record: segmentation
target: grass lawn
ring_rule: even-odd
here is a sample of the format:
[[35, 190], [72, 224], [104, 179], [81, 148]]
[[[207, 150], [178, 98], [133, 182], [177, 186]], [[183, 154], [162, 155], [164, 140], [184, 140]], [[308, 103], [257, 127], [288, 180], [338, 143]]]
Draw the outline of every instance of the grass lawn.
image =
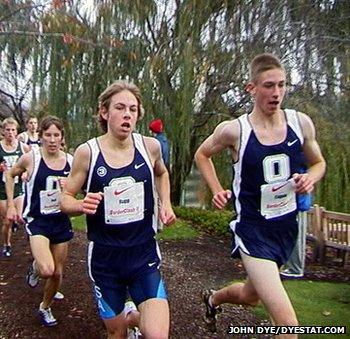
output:
[[[288, 280], [283, 282], [284, 285], [295, 309], [300, 325], [310, 326], [308, 325], [337, 326], [347, 326], [347, 333], [346, 337], [350, 337], [349, 331], [350, 315], [350, 285], [345, 283], [335, 283], [318, 281], [294, 280]], [[259, 306], [253, 311], [260, 317], [268, 320], [268, 316], [263, 306]], [[313, 338], [322, 338], [331, 337], [331, 335], [312, 335]], [[306, 338], [311, 335], [301, 335], [300, 338]]]
[[170, 226], [165, 226], [163, 230], [159, 233], [157, 234], [156, 238], [160, 240], [173, 240], [190, 239], [194, 238], [198, 236], [198, 232], [194, 229], [187, 223], [186, 222], [181, 220], [177, 220], [176, 223]]
[[[156, 238], [159, 240], [173, 240], [190, 239], [194, 238], [198, 236], [198, 232], [190, 226], [187, 222], [181, 220], [177, 220], [176, 223], [170, 226], [165, 226], [161, 233], [157, 234]], [[71, 217], [71, 221], [73, 225], [74, 230], [79, 231], [85, 231], [86, 227], [85, 216], [78, 216], [76, 217]]]
[[71, 217], [70, 219], [72, 223], [74, 231], [85, 231], [86, 229], [86, 219], [85, 215], [82, 215], [80, 216]]

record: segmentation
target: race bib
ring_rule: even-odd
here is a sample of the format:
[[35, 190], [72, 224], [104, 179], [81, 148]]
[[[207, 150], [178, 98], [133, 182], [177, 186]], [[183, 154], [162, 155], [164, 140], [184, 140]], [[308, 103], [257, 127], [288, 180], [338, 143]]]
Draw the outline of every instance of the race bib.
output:
[[105, 224], [123, 224], [138, 221], [144, 219], [144, 186], [143, 182], [134, 182], [128, 178], [114, 182], [112, 186], [108, 186], [104, 188], [104, 197], [105, 219]]
[[60, 211], [60, 190], [55, 189], [57, 190], [44, 190], [40, 191], [40, 210], [41, 214], [46, 215], [50, 214], [59, 213]]
[[261, 186], [261, 214], [265, 219], [269, 219], [277, 217], [282, 216], [296, 210], [297, 207], [296, 202], [296, 197], [294, 185], [294, 180], [292, 179], [287, 181], [270, 184], [265, 184]]
[[[6, 171], [10, 170], [18, 160], [19, 158], [19, 156], [17, 155], [6, 155], [3, 157], [6, 164]], [[5, 172], [3, 172], [3, 174], [2, 179], [4, 183], [6, 183], [6, 179]], [[15, 184], [19, 182], [19, 177], [17, 176], [15, 177], [14, 178], [14, 182]]]

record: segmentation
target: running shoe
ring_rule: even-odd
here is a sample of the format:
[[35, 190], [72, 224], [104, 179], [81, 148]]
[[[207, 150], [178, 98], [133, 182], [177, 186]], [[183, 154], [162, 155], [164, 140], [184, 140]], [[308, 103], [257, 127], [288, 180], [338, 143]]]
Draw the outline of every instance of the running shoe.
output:
[[53, 299], [57, 301], [59, 301], [64, 299], [64, 296], [61, 292], [57, 291], [56, 294], [55, 294]]
[[282, 271], [281, 270], [280, 274], [282, 277], [283, 278], [302, 278], [304, 274], [302, 273], [296, 273], [289, 269], [286, 269]]
[[2, 252], [4, 257], [10, 257], [12, 253], [11, 248], [12, 247], [8, 245], [4, 245], [3, 252]]
[[129, 300], [125, 302], [124, 308], [123, 312], [124, 310], [125, 317], [130, 313], [133, 311], [137, 311], [137, 308], [133, 301]]
[[211, 289], [207, 289], [202, 291], [201, 295], [202, 299], [202, 301], [205, 305], [206, 309], [206, 313], [204, 317], [203, 318], [209, 330], [213, 333], [217, 332], [216, 322], [217, 320], [217, 314], [222, 312], [222, 308], [219, 306], [211, 306], [209, 302], [209, 298], [213, 295], [214, 290]]
[[129, 328], [127, 332], [127, 339], [139, 339], [143, 338], [143, 337], [138, 327], [132, 327], [134, 328]]
[[53, 315], [50, 307], [46, 308], [43, 308], [41, 303], [38, 311], [41, 321], [43, 325], [49, 327], [54, 326], [58, 324], [58, 322], [54, 317]]
[[33, 263], [29, 266], [26, 278], [27, 283], [30, 287], [34, 288], [38, 285], [39, 279], [40, 278], [38, 273], [36, 269], [35, 270], [34, 260]]

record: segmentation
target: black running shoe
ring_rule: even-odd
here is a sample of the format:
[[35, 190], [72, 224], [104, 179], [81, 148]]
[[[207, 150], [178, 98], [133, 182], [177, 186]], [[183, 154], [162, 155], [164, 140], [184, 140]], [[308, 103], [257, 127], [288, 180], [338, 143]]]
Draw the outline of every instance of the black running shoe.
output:
[[214, 290], [210, 289], [206, 289], [208, 290], [203, 290], [201, 294], [202, 300], [204, 303], [206, 307], [206, 313], [204, 317], [203, 318], [209, 330], [213, 333], [217, 332], [216, 323], [217, 318], [217, 314], [222, 312], [222, 308], [219, 306], [211, 306], [209, 303], [209, 299], [211, 295], [213, 295]]

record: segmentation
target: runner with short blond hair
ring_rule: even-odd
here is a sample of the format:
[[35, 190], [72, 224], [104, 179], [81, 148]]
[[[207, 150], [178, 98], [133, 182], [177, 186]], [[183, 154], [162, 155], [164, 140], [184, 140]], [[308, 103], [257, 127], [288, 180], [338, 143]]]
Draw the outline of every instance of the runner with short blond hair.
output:
[[[213, 193], [213, 205], [221, 210], [234, 195], [234, 202], [237, 215], [230, 225], [232, 233], [232, 254], [241, 257], [248, 276], [246, 283], [236, 283], [219, 290], [204, 290], [202, 296], [206, 309], [205, 320], [211, 330], [216, 331], [216, 317], [222, 303], [255, 305], [261, 300], [267, 309], [275, 325], [296, 326], [298, 322], [294, 309], [280, 280], [279, 267], [287, 261], [294, 247], [298, 232], [296, 194], [312, 192], [315, 184], [324, 176], [326, 164], [315, 137], [315, 128], [310, 118], [303, 113], [281, 108], [286, 90], [286, 71], [277, 56], [265, 53], [255, 57], [250, 66], [250, 80], [246, 88], [254, 100], [254, 106], [251, 113], [242, 115], [237, 119], [219, 124], [214, 131], [202, 144], [197, 151], [195, 157], [197, 165]], [[230, 149], [232, 158], [234, 171], [232, 191], [223, 188], [218, 180], [211, 157], [225, 149]], [[308, 172], [302, 171], [307, 166]]]

